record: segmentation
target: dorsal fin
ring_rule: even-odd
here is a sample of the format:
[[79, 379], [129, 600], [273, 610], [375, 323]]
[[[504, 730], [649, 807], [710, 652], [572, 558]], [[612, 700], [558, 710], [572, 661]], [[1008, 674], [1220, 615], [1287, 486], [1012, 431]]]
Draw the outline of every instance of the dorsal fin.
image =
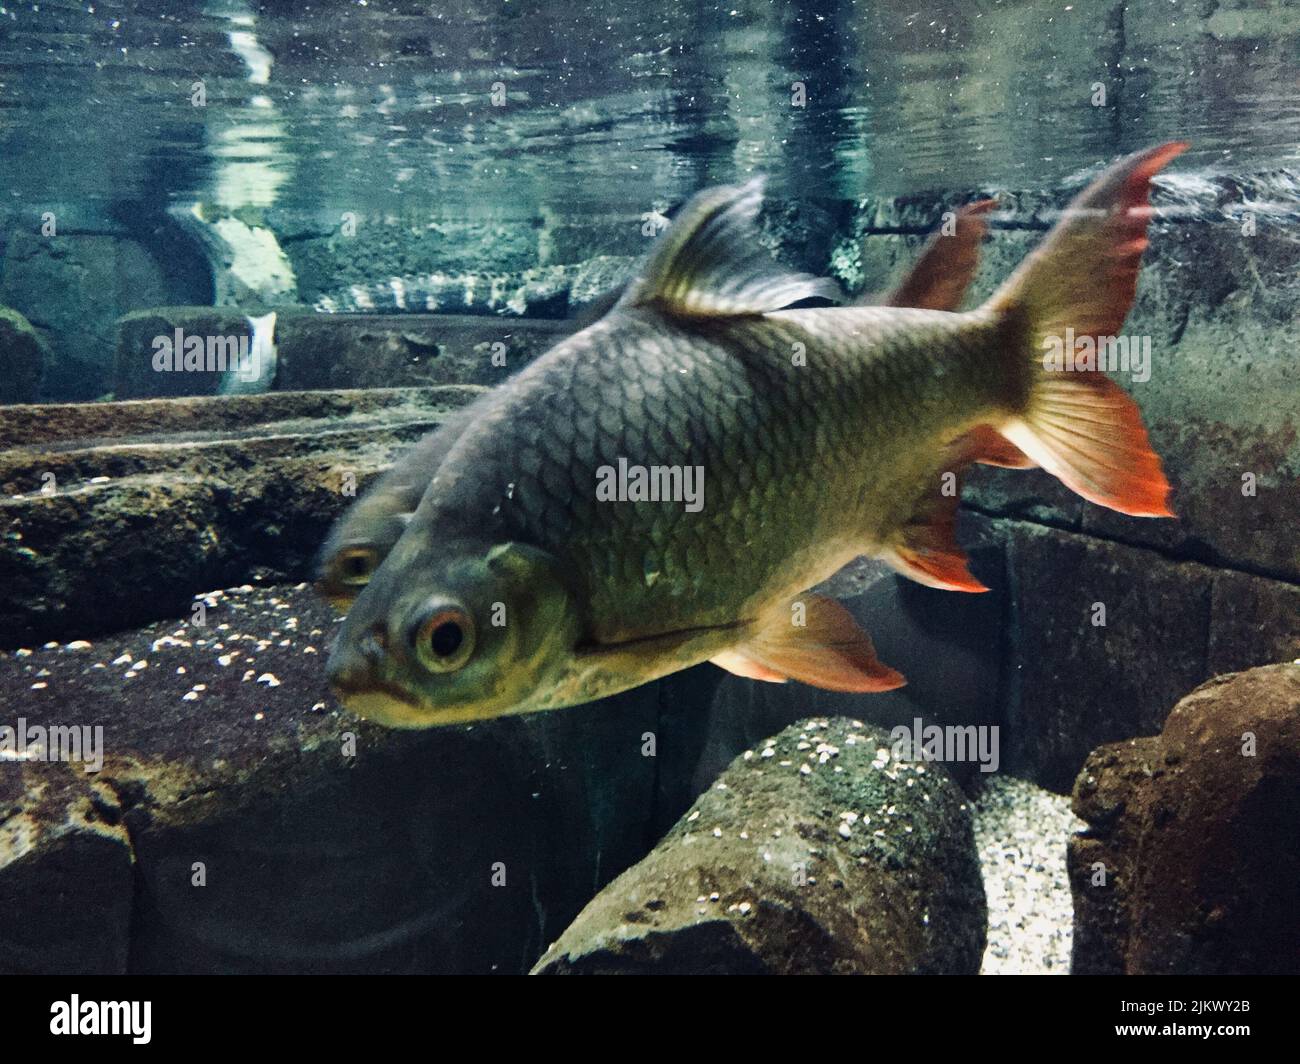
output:
[[979, 248], [987, 231], [987, 223], [984, 217], [995, 205], [994, 200], [984, 200], [964, 205], [956, 212], [953, 233], [945, 233], [942, 228], [931, 236], [914, 265], [895, 289], [883, 297], [872, 295], [859, 298], [854, 305], [874, 305], [955, 311], [960, 305], [978, 266]]
[[722, 186], [703, 191], [688, 202], [649, 257], [642, 275], [630, 285], [619, 304], [623, 306], [653, 305], [673, 316], [698, 318], [755, 315], [778, 310], [807, 298], [843, 299], [837, 285], [830, 280], [785, 270], [773, 259], [760, 240], [756, 219], [762, 199], [763, 182], [760, 177], [741, 186]]

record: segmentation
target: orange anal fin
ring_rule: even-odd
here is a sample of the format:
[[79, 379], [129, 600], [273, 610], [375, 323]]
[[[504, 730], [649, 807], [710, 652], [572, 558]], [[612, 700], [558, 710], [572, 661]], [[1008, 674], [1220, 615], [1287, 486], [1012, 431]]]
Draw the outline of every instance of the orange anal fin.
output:
[[809, 593], [792, 600], [786, 609], [774, 611], [747, 642], [730, 652], [756, 665], [771, 676], [787, 677], [822, 689], [860, 693], [891, 690], [906, 683], [902, 675], [878, 661], [869, 637], [859, 626], [845, 607], [831, 599]]
[[975, 593], [987, 591], [987, 587], [975, 578], [968, 570], [968, 559], [955, 543], [949, 547], [921, 546], [901, 546], [884, 555], [883, 559], [904, 575], [922, 584], [939, 589]]
[[1034, 467], [1036, 462], [990, 425], [980, 425], [970, 431], [965, 437], [964, 446], [972, 461], [982, 464], [1007, 468], [1021, 469]]
[[967, 567], [967, 557], [956, 540], [956, 517], [960, 499], [962, 472], [983, 454], [1010, 460], [1015, 447], [1002, 447], [1000, 434], [989, 430], [986, 434], [977, 429], [952, 441], [947, 450], [947, 468], [942, 470], [936, 479], [934, 489], [920, 497], [911, 520], [901, 529], [891, 548], [880, 554], [880, 558], [908, 577], [925, 585], [941, 589], [969, 592], [982, 592], [989, 589], [970, 574]]
[[786, 682], [788, 677], [771, 669], [735, 650], [727, 650], [710, 659], [712, 663], [735, 675], [746, 678], [778, 683]]

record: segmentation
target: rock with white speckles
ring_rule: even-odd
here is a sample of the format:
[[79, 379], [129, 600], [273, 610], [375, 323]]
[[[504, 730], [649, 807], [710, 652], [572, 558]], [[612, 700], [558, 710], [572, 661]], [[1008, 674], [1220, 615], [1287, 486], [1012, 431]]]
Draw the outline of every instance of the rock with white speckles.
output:
[[[0, 922], [0, 973], [522, 973], [606, 880], [644, 855], [659, 802], [660, 764], [643, 753], [646, 733], [658, 730], [658, 689], [649, 686], [563, 712], [511, 717], [462, 728], [390, 732], [334, 709], [319, 658], [300, 653], [305, 638], [328, 644], [338, 620], [312, 589], [246, 588], [213, 597], [203, 625], [172, 621], [96, 638], [93, 653], [69, 653], [61, 644], [0, 658], [0, 726], [101, 728], [102, 767], [92, 774], [76, 763], [46, 760], [0, 733]], [[283, 622], [288, 605], [304, 632], [287, 647], [265, 638]], [[220, 666], [221, 647], [241, 652], [233, 667]], [[96, 659], [125, 663], [95, 670]], [[256, 656], [246, 683], [241, 665]], [[197, 862], [207, 879], [196, 889]], [[280, 683], [255, 683], [263, 672]]]
[[[649, 856], [616, 879], [589, 904], [533, 969], [538, 974], [619, 973], [977, 973], [987, 932], [985, 901], [970, 811], [959, 788], [941, 767], [929, 763], [919, 775], [912, 765], [891, 760], [886, 769], [872, 767], [877, 747], [890, 745], [885, 733], [835, 718], [800, 722], [759, 746], [776, 750], [772, 758], [738, 756], [715, 786], [706, 791]], [[838, 748], [824, 764], [819, 749]]]

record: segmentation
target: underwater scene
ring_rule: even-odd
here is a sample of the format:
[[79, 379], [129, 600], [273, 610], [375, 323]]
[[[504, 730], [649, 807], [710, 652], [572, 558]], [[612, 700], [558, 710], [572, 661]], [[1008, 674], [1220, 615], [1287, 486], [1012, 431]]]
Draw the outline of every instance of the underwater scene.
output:
[[[1275, 974], [1300, 972], [1300, 13], [1290, 0], [725, 0], [552, 0], [0, 0], [0, 913], [0, 974], [52, 976], [210, 974]], [[53, 1034], [148, 1036], [138, 1019], [74, 997], [43, 1016]]]

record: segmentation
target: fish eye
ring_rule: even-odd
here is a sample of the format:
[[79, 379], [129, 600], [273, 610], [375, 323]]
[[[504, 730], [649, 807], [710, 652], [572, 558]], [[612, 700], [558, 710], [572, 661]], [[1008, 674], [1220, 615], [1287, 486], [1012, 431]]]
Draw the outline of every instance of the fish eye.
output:
[[468, 613], [457, 606], [441, 604], [431, 608], [415, 629], [413, 640], [414, 649], [421, 662], [432, 671], [449, 672], [458, 669], [465, 664], [474, 649], [474, 623]]
[[377, 565], [377, 553], [373, 548], [363, 547], [353, 547], [342, 552], [337, 563], [341, 581], [349, 585], [364, 585], [368, 582]]

